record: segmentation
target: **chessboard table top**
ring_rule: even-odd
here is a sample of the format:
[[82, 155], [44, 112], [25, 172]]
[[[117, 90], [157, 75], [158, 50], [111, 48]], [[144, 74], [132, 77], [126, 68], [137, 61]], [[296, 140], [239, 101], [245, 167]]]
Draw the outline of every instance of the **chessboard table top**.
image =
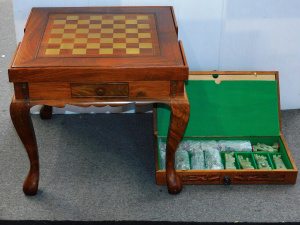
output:
[[176, 78], [187, 78], [188, 72], [188, 68], [182, 48], [178, 41], [177, 32], [177, 26], [172, 7], [89, 7], [87, 8], [33, 8], [27, 22], [23, 39], [11, 65], [11, 69], [17, 69], [24, 68], [28, 69], [37, 68], [72, 68], [84, 67], [100, 69], [115, 68], [121, 69], [132, 68], [156, 68], [158, 73], [162, 69], [166, 69], [172, 74], [177, 73]]
[[50, 14], [43, 38], [38, 53], [38, 57], [130, 57], [151, 56], [160, 55], [158, 40], [154, 16], [153, 14], [113, 14], [109, 13], [100, 15], [98, 14], [81, 14]]

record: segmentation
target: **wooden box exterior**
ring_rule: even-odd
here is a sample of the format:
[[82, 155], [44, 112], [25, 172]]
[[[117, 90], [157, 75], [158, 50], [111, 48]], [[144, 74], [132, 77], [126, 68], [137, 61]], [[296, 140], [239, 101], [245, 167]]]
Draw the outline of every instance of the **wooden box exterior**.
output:
[[[282, 133], [281, 128], [280, 100], [279, 95], [279, 87], [278, 72], [265, 72], [243, 71], [234, 71], [236, 72], [228, 71], [190, 71], [190, 75], [189, 80], [196, 79], [198, 75], [210, 75], [217, 74], [222, 76], [221, 80], [242, 79], [256, 80], [258, 75], [262, 79], [268, 79], [267, 74], [274, 74], [277, 82], [278, 94], [279, 119], [280, 131], [279, 137], [284, 147], [293, 169], [283, 170], [278, 169], [270, 170], [231, 170], [227, 169], [221, 170], [190, 170], [184, 171], [178, 170], [176, 171], [184, 185], [197, 185], [220, 184], [224, 184], [224, 178], [230, 178], [232, 184], [295, 184], [296, 182], [298, 171], [286, 142]], [[154, 136], [154, 145], [156, 165], [155, 164], [156, 174], [156, 185], [166, 185], [166, 171], [159, 168], [158, 144], [157, 117], [157, 111], [155, 107], [153, 112]], [[222, 138], [222, 136], [217, 136], [214, 138]]]

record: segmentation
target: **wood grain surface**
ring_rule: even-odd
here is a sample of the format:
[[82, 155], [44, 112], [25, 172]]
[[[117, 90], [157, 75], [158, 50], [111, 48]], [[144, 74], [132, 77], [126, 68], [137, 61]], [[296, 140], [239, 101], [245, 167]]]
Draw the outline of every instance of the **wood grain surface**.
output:
[[[112, 82], [102, 83], [103, 88], [108, 91], [105, 96], [110, 97], [130, 97], [153, 98], [165, 96], [166, 97], [170, 96], [170, 88], [174, 92], [179, 96], [183, 95], [184, 85], [184, 81], [172, 81], [170, 86], [170, 81], [131, 81], [124, 83], [116, 83], [114, 86]], [[34, 83], [29, 83], [29, 95], [31, 99], [65, 99], [77, 97], [100, 97], [95, 91], [100, 88], [101, 84], [95, 84], [91, 83], [87, 84], [76, 83], [50, 82], [38, 82]], [[17, 91], [22, 90], [22, 85], [19, 83], [15, 83], [15, 85], [19, 85], [15, 90]]]
[[189, 104], [187, 98], [184, 94], [184, 82], [188, 77], [188, 67], [182, 44], [178, 39], [178, 27], [172, 7], [99, 7], [69, 8], [33, 8], [26, 24], [24, 37], [22, 43], [18, 47], [8, 70], [10, 82], [14, 82], [15, 96], [11, 104], [11, 118], [22, 141], [27, 151], [31, 165], [29, 173], [24, 185], [24, 192], [27, 196], [36, 194], [38, 189], [39, 171], [38, 152], [33, 129], [29, 114], [30, 107], [37, 105], [43, 105], [40, 112], [41, 119], [50, 119], [52, 115], [52, 107], [65, 107], [67, 104], [84, 107], [94, 106], [101, 107], [108, 105], [113, 106], [119, 106], [133, 103], [137, 105], [160, 103], [171, 105], [172, 111], [168, 150], [169, 167], [167, 173], [168, 187], [169, 192], [174, 194], [181, 192], [182, 186], [174, 168], [174, 156], [177, 146], [183, 135], [189, 115]]
[[34, 83], [28, 83], [29, 87], [29, 95], [31, 99], [47, 99], [51, 98], [54, 99], [67, 98], [71, 98], [71, 92], [70, 85], [69, 83], [57, 82], [38, 82]]
[[181, 180], [176, 172], [174, 163], [175, 161], [175, 155], [178, 145], [182, 138], [186, 128], [189, 118], [190, 110], [190, 106], [188, 101], [187, 96], [180, 98], [173, 98], [170, 103], [171, 109], [171, 114], [169, 130], [167, 139], [166, 156], [166, 179], [168, 187], [168, 192], [171, 194], [176, 194], [181, 192], [183, 186]]
[[169, 96], [170, 94], [170, 82], [168, 81], [136, 81], [134, 82], [129, 82], [129, 96], [132, 97], [150, 97]]
[[71, 84], [71, 92], [72, 97], [128, 97], [129, 88], [128, 87], [128, 83], [105, 83], [100, 84]]
[[39, 165], [38, 152], [35, 135], [30, 115], [30, 105], [29, 100], [16, 100], [13, 98], [10, 108], [11, 119], [20, 138], [23, 143], [28, 155], [30, 163], [30, 169], [27, 177], [25, 181], [23, 186], [23, 190], [26, 195], [34, 195], [38, 192], [39, 174]]
[[[95, 7], [91, 8], [33, 8], [27, 24], [26, 31], [18, 53], [9, 70], [10, 81], [15, 82], [20, 79], [23, 81], [57, 81], [59, 75], [61, 82], [65, 77], [69, 82], [71, 77], [76, 77], [76, 74], [82, 74], [85, 69], [98, 70], [93, 72], [92, 78], [95, 74], [111, 74], [116, 77], [120, 75], [122, 80], [132, 80], [133, 76], [137, 80], [143, 80], [148, 79], [157, 80], [180, 80], [187, 79], [188, 69], [183, 61], [177, 35], [171, 7]], [[136, 24], [128, 24], [128, 32], [124, 31], [130, 43], [123, 39], [114, 40], [113, 34], [122, 31], [117, 29], [111, 33], [111, 24], [106, 24], [107, 28], [103, 28], [102, 33], [100, 29], [87, 28], [86, 20], [79, 18], [89, 15], [98, 17], [107, 15], [114, 16], [118, 15], [127, 17], [148, 15], [149, 29], [130, 28]], [[137, 48], [137, 43], [140, 54], [121, 54], [120, 50], [116, 50], [116, 53], [108, 54], [112, 50], [107, 50], [113, 44], [120, 46], [121, 43], [126, 43], [126, 49]], [[63, 18], [54, 19], [55, 15], [65, 15], [66, 23], [72, 25], [82, 26], [82, 28], [70, 29], [62, 28], [62, 24], [53, 24]], [[96, 49], [98, 54], [91, 53], [86, 53], [89, 49], [88, 44], [94, 50], [98, 41], [103, 44], [102, 48], [105, 48], [107, 54], [100, 54], [100, 51]], [[89, 40], [88, 36], [98, 33], [102, 34], [99, 38], [92, 38]], [[78, 20], [66, 20], [71, 15], [78, 16]], [[146, 22], [142, 20], [137, 20], [136, 27], [140, 26]], [[75, 34], [74, 38], [63, 38], [64, 33], [66, 35]], [[90, 18], [89, 26], [98, 21]], [[86, 78], [89, 79], [89, 72], [86, 70]], [[150, 41], [153, 52], [149, 53], [150, 45]], [[117, 20], [116, 25], [127, 20], [123, 21]], [[150, 33], [150, 38], [142, 35]], [[54, 54], [46, 54], [47, 49]], [[111, 70], [111, 68], [117, 68], [120, 70]], [[156, 70], [151, 75], [151, 69]], [[73, 55], [74, 48], [82, 50], [76, 50]], [[72, 46], [72, 55], [69, 51]], [[54, 69], [54, 75], [50, 69]], [[73, 24], [75, 22], [84, 24]], [[113, 43], [102, 43], [108, 41]], [[132, 22], [129, 18], [127, 22]], [[59, 57], [67, 55], [69, 57]], [[62, 70], [57, 70], [59, 66]], [[77, 70], [72, 70], [75, 66]], [[38, 68], [37, 74], [34, 72]], [[113, 39], [109, 39], [111, 35]], [[17, 72], [21, 69], [21, 73]]]

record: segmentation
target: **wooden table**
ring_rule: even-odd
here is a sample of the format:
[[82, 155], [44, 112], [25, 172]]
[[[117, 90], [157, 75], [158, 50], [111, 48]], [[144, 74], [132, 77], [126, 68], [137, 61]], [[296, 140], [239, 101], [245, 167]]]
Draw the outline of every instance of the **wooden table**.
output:
[[14, 83], [14, 96], [10, 107], [11, 117], [16, 130], [24, 145], [28, 154], [30, 162], [30, 171], [24, 183], [23, 190], [26, 195], [34, 195], [38, 192], [39, 172], [39, 165], [38, 152], [35, 135], [30, 116], [30, 107], [37, 105], [43, 105], [40, 112], [41, 117], [45, 119], [52, 117], [52, 107], [63, 107], [67, 104], [85, 107], [92, 106], [101, 107], [107, 105], [117, 106], [131, 103], [142, 104], [163, 103], [169, 105], [172, 111], [168, 136], [166, 162], [166, 172], [168, 191], [173, 194], [178, 193], [182, 190], [182, 185], [174, 167], [174, 158], [176, 150], [185, 130], [189, 116], [189, 104], [185, 91], [184, 80], [188, 80], [188, 67], [182, 45], [177, 36], [178, 31], [174, 12], [172, 7], [94, 7], [92, 8], [33, 8], [26, 25], [23, 41], [19, 44], [9, 69], [9, 80]]

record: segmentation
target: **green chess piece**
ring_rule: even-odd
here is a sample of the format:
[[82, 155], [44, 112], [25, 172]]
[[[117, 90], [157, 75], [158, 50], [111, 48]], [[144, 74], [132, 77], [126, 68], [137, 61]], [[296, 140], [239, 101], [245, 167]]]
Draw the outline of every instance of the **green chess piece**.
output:
[[175, 158], [175, 166], [176, 170], [190, 170], [189, 156], [187, 151], [183, 150], [178, 150], [180, 151], [176, 151]]
[[277, 149], [277, 153], [279, 148], [279, 144], [280, 143], [274, 142], [272, 147], [274, 148], [272, 149]]
[[253, 151], [256, 152], [278, 152], [279, 146], [278, 148], [279, 144], [275, 142], [272, 146], [261, 143], [257, 143], [257, 145], [253, 145]]
[[278, 169], [287, 169], [282, 159], [281, 160], [281, 155], [273, 155], [273, 159], [275, 164], [275, 168]]
[[268, 163], [267, 159], [268, 158], [262, 155], [254, 154], [254, 156], [258, 169], [266, 169], [270, 170], [272, 169]]
[[254, 169], [253, 165], [252, 167], [250, 160], [249, 162], [249, 158], [245, 158], [247, 159], [245, 160], [242, 155], [238, 155], [238, 160], [242, 169]]
[[191, 169], [196, 170], [204, 170], [205, 168], [205, 163], [204, 154], [202, 150], [195, 150], [192, 152], [191, 161]]
[[234, 152], [230, 152], [232, 153], [225, 153], [225, 165], [226, 169], [234, 169], [234, 170], [236, 169], [235, 162]]

